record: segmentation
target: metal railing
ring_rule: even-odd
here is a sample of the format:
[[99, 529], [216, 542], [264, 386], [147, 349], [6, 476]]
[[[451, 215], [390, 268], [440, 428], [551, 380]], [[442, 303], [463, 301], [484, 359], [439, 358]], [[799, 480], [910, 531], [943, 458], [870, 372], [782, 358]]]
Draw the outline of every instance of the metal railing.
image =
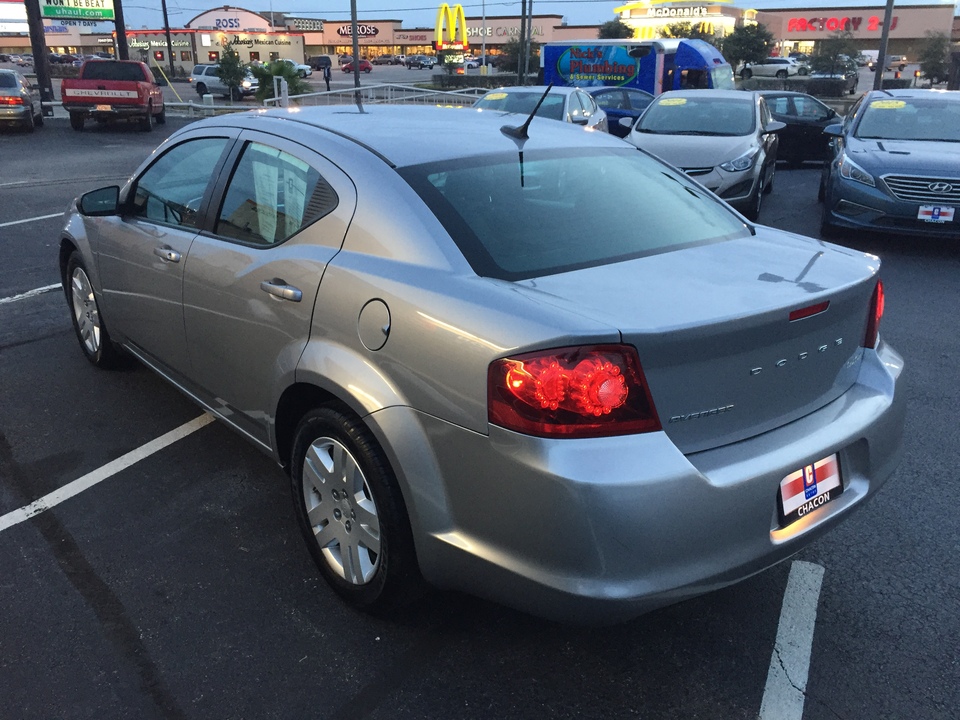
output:
[[[375, 85], [349, 88], [290, 96], [289, 101], [290, 106], [297, 107], [339, 105], [353, 105], [358, 91], [363, 104], [397, 104], [457, 106], [469, 106], [488, 90], [481, 88], [467, 88], [455, 91], [442, 91], [403, 84], [381, 84]], [[264, 105], [268, 107], [280, 106], [280, 98], [271, 98], [264, 101]]]

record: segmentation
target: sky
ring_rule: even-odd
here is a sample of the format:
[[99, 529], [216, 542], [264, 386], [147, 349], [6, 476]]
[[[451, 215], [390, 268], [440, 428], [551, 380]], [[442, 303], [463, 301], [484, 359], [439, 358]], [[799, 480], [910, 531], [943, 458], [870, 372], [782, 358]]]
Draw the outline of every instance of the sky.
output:
[[[322, 3], [315, 0], [219, 0], [166, 0], [170, 27], [180, 27], [201, 12], [227, 4], [256, 12], [276, 11], [306, 17], [334, 20], [350, 19], [350, 0], [336, 0], [330, 3]], [[402, 20], [405, 29], [433, 27], [440, 0], [356, 0], [359, 20], [395, 19]], [[596, 25], [615, 18], [614, 9], [626, 3], [607, 0], [533, 0], [533, 14], [563, 15], [569, 25]], [[742, 0], [733, 4], [741, 8], [770, 9], [801, 7], [806, 9], [846, 7], [884, 7], [887, 0]], [[158, 0], [124, 0], [123, 5], [125, 19], [128, 29], [159, 28], [163, 26], [163, 18]], [[485, 9], [487, 16], [518, 16], [521, 12], [520, 0], [462, 0], [467, 16], [480, 16]], [[944, 4], [956, 6], [956, 0], [895, 0], [895, 6]]]

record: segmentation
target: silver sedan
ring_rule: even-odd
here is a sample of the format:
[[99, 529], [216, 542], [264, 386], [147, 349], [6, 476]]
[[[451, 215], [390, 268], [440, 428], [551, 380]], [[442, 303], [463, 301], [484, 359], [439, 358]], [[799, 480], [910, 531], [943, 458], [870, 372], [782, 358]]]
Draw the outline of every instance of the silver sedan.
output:
[[96, 367], [113, 367], [132, 355], [285, 467], [301, 532], [323, 577], [348, 603], [384, 612], [418, 597], [426, 584], [470, 592], [550, 618], [609, 623], [738, 581], [792, 555], [863, 505], [892, 474], [899, 460], [904, 413], [901, 358], [879, 335], [884, 296], [876, 257], [749, 223], [682, 173], [610, 136], [535, 117], [523, 132], [525, 116], [435, 108], [372, 106], [260, 111], [203, 120], [175, 133], [151, 155], [125, 186], [94, 190], [75, 201], [59, 238], [63, 285], [82, 352]]

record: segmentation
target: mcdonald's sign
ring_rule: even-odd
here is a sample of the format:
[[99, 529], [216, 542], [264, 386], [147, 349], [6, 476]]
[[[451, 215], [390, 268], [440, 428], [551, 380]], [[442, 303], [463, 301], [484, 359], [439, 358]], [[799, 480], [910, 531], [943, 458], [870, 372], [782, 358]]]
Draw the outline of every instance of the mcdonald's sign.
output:
[[[435, 40], [433, 44], [434, 49], [438, 51], [447, 50], [458, 50], [462, 51], [468, 48], [466, 19], [462, 5], [457, 4], [452, 7], [446, 3], [439, 6], [435, 29]], [[457, 40], [458, 30], [461, 38]]]

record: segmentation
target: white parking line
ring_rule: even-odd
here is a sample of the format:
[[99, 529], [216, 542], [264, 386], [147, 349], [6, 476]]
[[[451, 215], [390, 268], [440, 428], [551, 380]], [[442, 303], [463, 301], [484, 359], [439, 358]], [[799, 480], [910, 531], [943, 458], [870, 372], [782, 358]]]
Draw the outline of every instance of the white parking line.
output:
[[0, 228], [2, 228], [17, 225], [32, 222], [54, 218], [63, 216], [63, 212], [57, 213], [14, 221], [0, 223]]
[[49, 292], [60, 289], [62, 286], [59, 284], [54, 284], [31, 290], [21, 294], [4, 298], [0, 298], [0, 304], [5, 304], [31, 298]]
[[816, 564], [797, 561], [792, 563], [787, 585], [784, 596], [777, 634], [759, 715], [759, 720], [802, 720], [808, 675], [817, 610], [824, 572], [824, 568]]
[[8, 513], [0, 517], [0, 532], [31, 518], [90, 488], [205, 426], [215, 420], [212, 415], [204, 414], [157, 438], [33, 502], [28, 505]]

